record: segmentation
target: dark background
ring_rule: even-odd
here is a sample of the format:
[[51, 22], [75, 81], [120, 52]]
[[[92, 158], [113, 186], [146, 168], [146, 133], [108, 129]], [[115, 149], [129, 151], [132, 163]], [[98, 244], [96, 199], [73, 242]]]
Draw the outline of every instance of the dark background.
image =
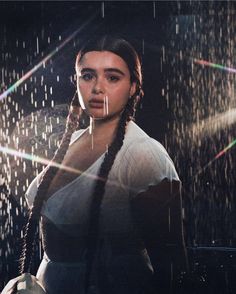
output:
[[[215, 269], [212, 280], [216, 279], [216, 268], [219, 278], [219, 284], [211, 293], [233, 293], [233, 283], [230, 279], [235, 262], [233, 251], [236, 242], [235, 223], [235, 193], [236, 189], [235, 152], [234, 146], [216, 160], [216, 155], [236, 139], [235, 128], [235, 73], [219, 68], [200, 65], [195, 60], [204, 60], [230, 68], [235, 68], [235, 41], [236, 6], [234, 1], [71, 1], [10, 1], [0, 1], [0, 44], [1, 48], [0, 65], [0, 95], [50, 53], [52, 57], [11, 93], [0, 102], [0, 140], [1, 146], [11, 147], [9, 140], [15, 134], [23, 145], [30, 147], [33, 138], [15, 131], [17, 121], [23, 120], [33, 113], [39, 115], [38, 131], [31, 130], [31, 135], [38, 137], [42, 130], [42, 116], [46, 117], [55, 105], [68, 104], [75, 93], [75, 76], [74, 65], [77, 52], [84, 41], [97, 35], [107, 33], [119, 34], [131, 42], [140, 54], [143, 66], [145, 96], [137, 112], [136, 121], [148, 134], [158, 140], [166, 147], [174, 162], [183, 184], [184, 221], [186, 242], [193, 257], [192, 262], [194, 270], [203, 270], [206, 263]], [[42, 168], [42, 165], [28, 162], [26, 172], [22, 173], [23, 160], [16, 166], [12, 162], [13, 156], [1, 153], [0, 157], [2, 166], [1, 207], [1, 266], [4, 280], [15, 274], [21, 231], [27, 212], [25, 206], [23, 189]], [[48, 154], [42, 153], [49, 147], [44, 144], [35, 147], [34, 152], [49, 158]], [[214, 250], [194, 253], [195, 247], [202, 250]], [[65, 118], [66, 112], [61, 111], [60, 117]], [[64, 40], [69, 41], [62, 47]], [[230, 283], [226, 283], [226, 274]], [[57, 109], [53, 115], [57, 115]]]

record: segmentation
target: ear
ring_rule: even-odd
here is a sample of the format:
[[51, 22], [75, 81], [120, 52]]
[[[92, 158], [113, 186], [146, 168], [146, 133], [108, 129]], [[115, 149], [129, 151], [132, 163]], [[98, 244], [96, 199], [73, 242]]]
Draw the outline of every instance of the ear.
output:
[[137, 83], [136, 82], [132, 82], [131, 84], [130, 91], [130, 97], [131, 97], [135, 94], [136, 90]]

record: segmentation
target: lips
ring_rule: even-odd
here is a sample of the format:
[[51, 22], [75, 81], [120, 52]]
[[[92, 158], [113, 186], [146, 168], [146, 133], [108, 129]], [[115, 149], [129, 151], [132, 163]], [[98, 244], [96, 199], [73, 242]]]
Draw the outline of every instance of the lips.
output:
[[88, 102], [90, 107], [95, 108], [103, 108], [104, 106], [104, 101], [100, 99], [92, 98], [94, 99], [89, 100], [89, 102]]

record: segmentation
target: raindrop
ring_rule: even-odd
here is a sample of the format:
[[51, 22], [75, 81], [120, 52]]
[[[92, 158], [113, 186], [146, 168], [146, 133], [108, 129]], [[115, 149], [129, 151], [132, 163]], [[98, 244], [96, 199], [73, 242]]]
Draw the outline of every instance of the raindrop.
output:
[[106, 17], [105, 16], [105, 5], [104, 1], [102, 1], [101, 6], [101, 10], [102, 18]]
[[156, 16], [156, 3], [157, 2], [153, 1], [153, 17], [155, 20]]

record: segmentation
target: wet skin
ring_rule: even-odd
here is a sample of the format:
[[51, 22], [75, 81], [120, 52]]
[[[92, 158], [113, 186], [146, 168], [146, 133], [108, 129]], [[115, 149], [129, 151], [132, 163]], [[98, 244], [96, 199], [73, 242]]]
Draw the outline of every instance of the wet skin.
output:
[[106, 51], [93, 51], [85, 54], [78, 65], [78, 78], [77, 82], [80, 104], [87, 114], [97, 120], [114, 120], [118, 122], [120, 114], [124, 108], [130, 96], [132, 96], [135, 92], [135, 83], [131, 83], [130, 78], [130, 73], [127, 65], [123, 59], [114, 53]]

